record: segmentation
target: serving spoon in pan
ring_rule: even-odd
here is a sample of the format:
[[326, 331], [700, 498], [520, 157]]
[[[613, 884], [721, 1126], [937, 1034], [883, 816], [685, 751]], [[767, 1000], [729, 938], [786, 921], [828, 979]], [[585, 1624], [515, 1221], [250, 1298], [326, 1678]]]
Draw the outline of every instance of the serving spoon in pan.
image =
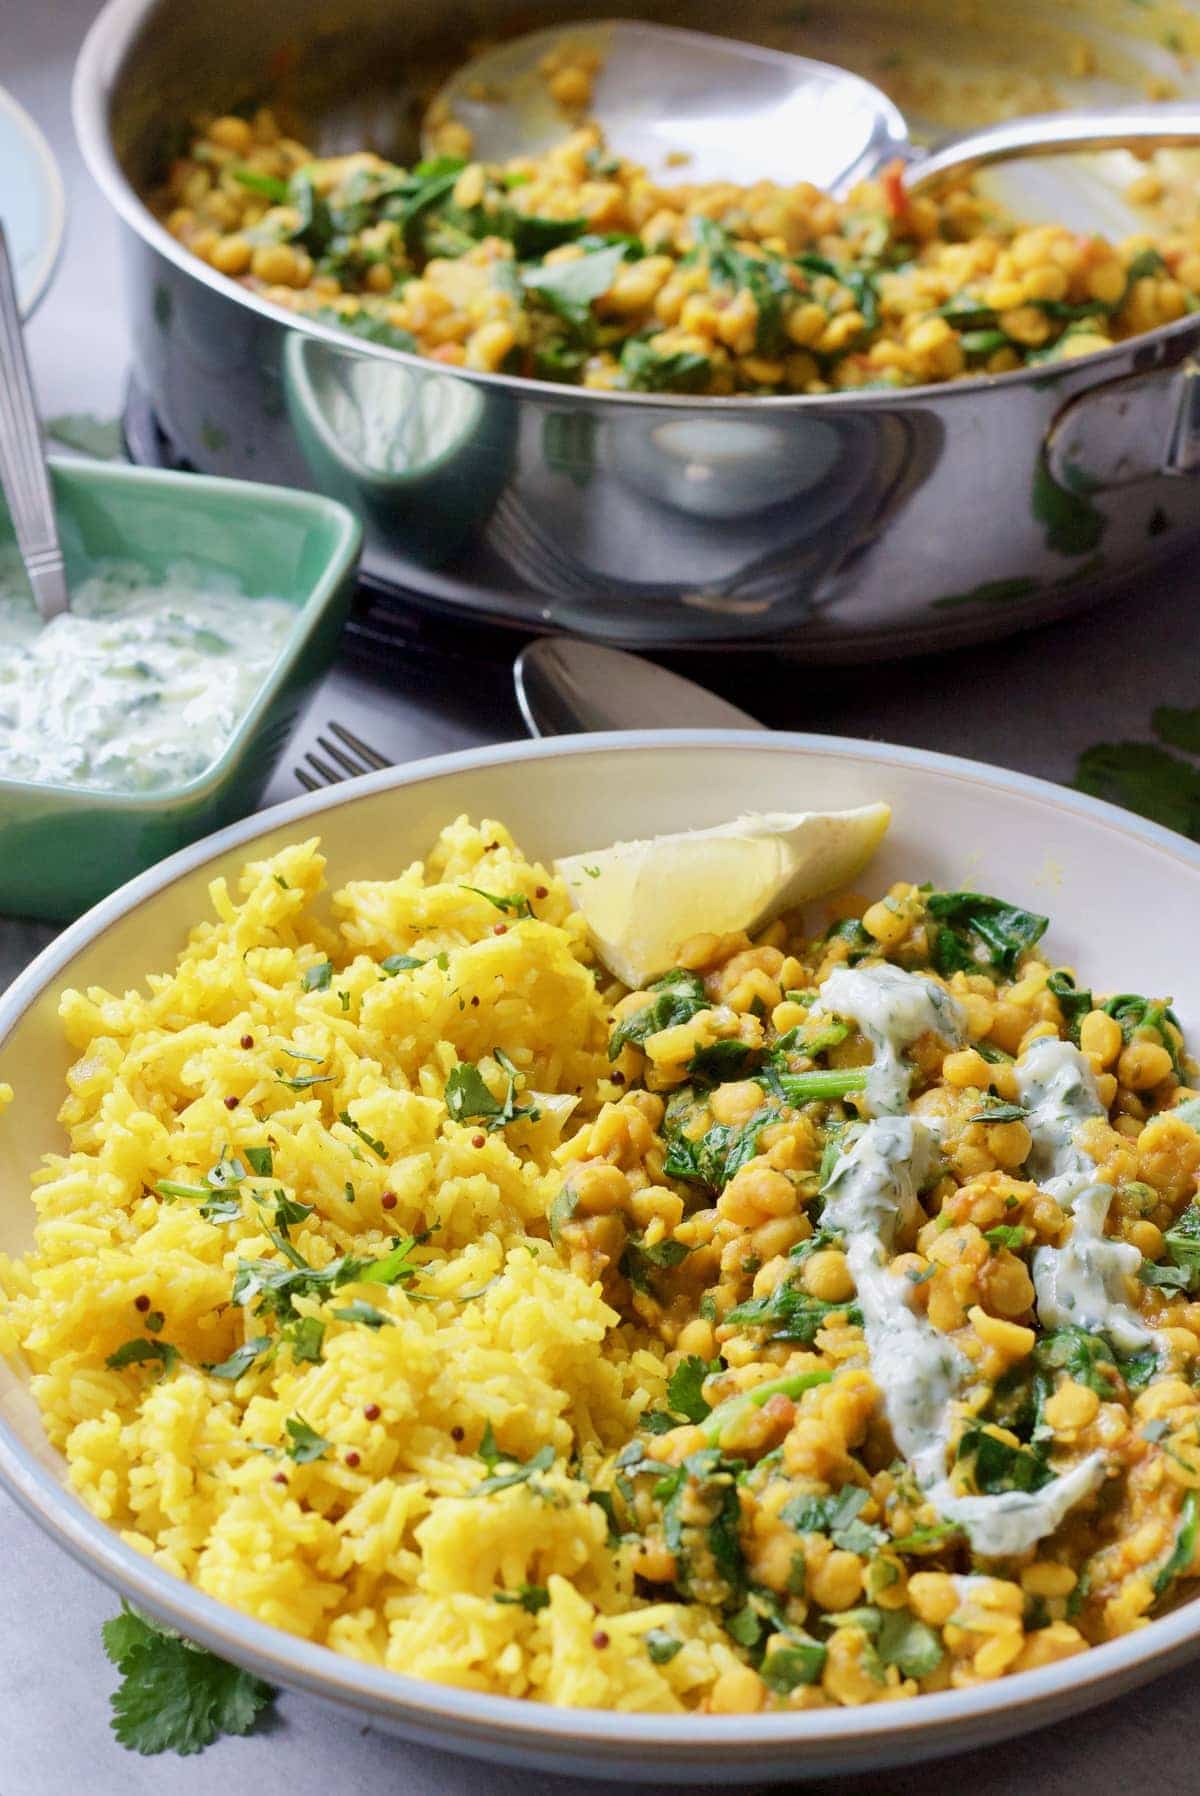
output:
[[[576, 116], [594, 117], [602, 124], [612, 153], [646, 167], [658, 182], [811, 182], [838, 195], [898, 157], [903, 161], [903, 184], [909, 194], [943, 187], [989, 165], [1015, 158], [1126, 148], [1139, 150], [1200, 145], [1200, 103], [1180, 102], [1025, 116], [943, 140], [928, 151], [911, 144], [903, 117], [887, 95], [860, 76], [831, 64], [710, 34], [628, 19], [540, 30], [495, 45], [457, 70], [431, 103], [423, 132], [424, 153], [437, 154], [439, 125], [451, 117], [471, 130], [474, 155], [488, 163], [543, 154], [562, 138]], [[577, 111], [566, 112], [551, 92], [545, 62], [557, 53], [566, 64], [575, 50], [595, 63], [590, 95]]]

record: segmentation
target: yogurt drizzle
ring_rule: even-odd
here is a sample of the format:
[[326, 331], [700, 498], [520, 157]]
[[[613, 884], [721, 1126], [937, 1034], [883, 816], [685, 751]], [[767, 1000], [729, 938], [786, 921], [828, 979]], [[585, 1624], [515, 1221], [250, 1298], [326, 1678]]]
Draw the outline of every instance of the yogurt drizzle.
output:
[[[921, 1119], [878, 1113], [840, 1154], [824, 1189], [823, 1226], [842, 1235], [857, 1289], [868, 1353], [897, 1446], [939, 1514], [963, 1526], [978, 1554], [989, 1558], [1021, 1553], [1058, 1528], [1068, 1511], [1097, 1487], [1106, 1473], [1103, 1453], [1095, 1452], [1038, 1491], [967, 1495], [956, 1493], [945, 1470], [957, 1402], [975, 1375], [971, 1362], [914, 1306], [915, 1286], [890, 1266], [898, 1237], [917, 1215], [919, 1189], [933, 1166], [935, 1137]], [[1033, 1044], [1016, 1072], [1033, 1144], [1026, 1172], [1076, 1216], [1073, 1237], [1061, 1248], [1040, 1248], [1034, 1257], [1034, 1280], [1043, 1325], [1058, 1327], [1066, 1320], [1107, 1332], [1120, 1350], [1153, 1339], [1123, 1297], [1122, 1282], [1141, 1262], [1137, 1250], [1102, 1235], [1111, 1192], [1094, 1180], [1095, 1164], [1074, 1138], [1080, 1124], [1103, 1113], [1088, 1060], [1068, 1043], [1048, 1039]], [[960, 1006], [933, 981], [885, 965], [834, 971], [820, 989], [820, 1008], [853, 1019], [877, 1050], [866, 1096], [875, 1112], [899, 1112], [907, 1100], [909, 1076], [899, 1050], [930, 1029], [955, 1044], [965, 1036]]]
[[1105, 1116], [1089, 1062], [1074, 1046], [1050, 1037], [1033, 1043], [1015, 1072], [1034, 1144], [1025, 1170], [1075, 1218], [1071, 1237], [1061, 1248], [1039, 1247], [1032, 1258], [1032, 1274], [1041, 1324], [1050, 1329], [1072, 1325], [1108, 1335], [1117, 1351], [1128, 1353], [1160, 1340], [1135, 1313], [1125, 1295], [1126, 1281], [1137, 1274], [1143, 1257], [1134, 1245], [1109, 1239], [1104, 1232], [1113, 1188], [1095, 1181], [1095, 1161], [1079, 1146], [1074, 1133], [1083, 1122]]
[[935, 1033], [956, 1047], [965, 1040], [965, 1019], [961, 1007], [948, 991], [926, 976], [910, 973], [887, 962], [859, 968], [839, 967], [820, 986], [819, 1003], [812, 1008], [818, 1014], [833, 1014], [853, 1020], [875, 1049], [874, 1062], [869, 1070], [865, 1096], [868, 1109], [875, 1115], [902, 1112], [907, 1102], [911, 1073], [900, 1052], [925, 1033]]

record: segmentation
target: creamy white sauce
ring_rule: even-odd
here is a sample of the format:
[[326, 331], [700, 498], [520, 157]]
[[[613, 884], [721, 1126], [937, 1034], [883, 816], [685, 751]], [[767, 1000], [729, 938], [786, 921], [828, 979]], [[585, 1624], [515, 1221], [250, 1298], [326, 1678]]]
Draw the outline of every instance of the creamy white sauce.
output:
[[1081, 1124], [1107, 1114], [1100, 1101], [1089, 1061], [1073, 1044], [1051, 1037], [1035, 1041], [1014, 1068], [1021, 1100], [1029, 1113], [1025, 1121], [1034, 1143], [1026, 1164], [1026, 1175], [1068, 1208], [1076, 1193], [1094, 1181], [1095, 1162], [1074, 1140]]
[[129, 792], [179, 785], [203, 772], [220, 754], [257, 692], [296, 621], [296, 610], [281, 599], [243, 597], [232, 580], [180, 563], [161, 581], [134, 563], [112, 562], [72, 590], [70, 612], [42, 625], [14, 548], [0, 547], [0, 777]]
[[932, 1032], [956, 1047], [965, 1039], [965, 1019], [962, 1009], [952, 995], [933, 980], [884, 962], [862, 968], [837, 967], [821, 985], [815, 1013], [833, 1014], [853, 1021], [875, 1050], [874, 1059], [867, 1076], [866, 1107], [876, 1116], [903, 1111], [908, 1098], [911, 1070], [902, 1058], [902, 1051], [922, 1035]]
[[1056, 1529], [1070, 1508], [1095, 1488], [1104, 1474], [1103, 1455], [1095, 1454], [1036, 1493], [1014, 1492], [975, 1496], [956, 1495], [946, 1474], [947, 1453], [954, 1426], [954, 1404], [975, 1375], [970, 1361], [915, 1307], [915, 1287], [904, 1273], [892, 1273], [889, 1263], [899, 1236], [917, 1215], [919, 1188], [932, 1166], [935, 1141], [923, 1123], [911, 1117], [885, 1116], [867, 1123], [836, 1161], [826, 1187], [822, 1226], [844, 1236], [848, 1263], [856, 1283], [870, 1363], [898, 1449], [939, 1514], [962, 1525], [980, 1556], [1019, 1554]]
[[1134, 1245], [1108, 1238], [1104, 1229], [1113, 1193], [1111, 1187], [1095, 1182], [1096, 1162], [1076, 1140], [1080, 1125], [1105, 1114], [1088, 1059], [1071, 1044], [1050, 1037], [1033, 1043], [1014, 1070], [1033, 1143], [1025, 1168], [1027, 1175], [1074, 1216], [1071, 1236], [1060, 1248], [1038, 1247], [1031, 1268], [1041, 1325], [1050, 1330], [1072, 1325], [1107, 1335], [1118, 1352], [1128, 1353], [1160, 1339], [1142, 1321], [1128, 1300], [1129, 1281], [1137, 1276], [1143, 1257]]
[[1111, 1187], [1095, 1184], [1076, 1196], [1071, 1207], [1074, 1220], [1071, 1236], [1061, 1248], [1040, 1247], [1033, 1256], [1032, 1274], [1041, 1326], [1052, 1330], [1071, 1325], [1107, 1335], [1118, 1352], [1130, 1353], [1157, 1339], [1128, 1302], [1128, 1282], [1137, 1276], [1143, 1257], [1134, 1245], [1107, 1238], [1103, 1229], [1113, 1194]]
[[1095, 1452], [1036, 1492], [1014, 1491], [980, 1495], [955, 1494], [948, 1478], [925, 1492], [942, 1517], [963, 1526], [975, 1551], [985, 1558], [1020, 1554], [1059, 1527], [1069, 1511], [1098, 1487], [1105, 1475], [1104, 1454]]

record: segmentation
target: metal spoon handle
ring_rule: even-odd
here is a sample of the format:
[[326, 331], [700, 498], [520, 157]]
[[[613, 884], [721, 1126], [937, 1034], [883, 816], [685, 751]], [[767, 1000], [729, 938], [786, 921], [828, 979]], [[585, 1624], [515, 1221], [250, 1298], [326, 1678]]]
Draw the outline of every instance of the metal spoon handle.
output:
[[47, 622], [69, 607], [63, 560], [28, 359], [26, 355], [6, 234], [0, 223], [0, 479], [13, 523], [16, 537], [41, 617]]
[[1192, 101], [1107, 108], [1103, 110], [1024, 116], [942, 141], [931, 151], [912, 160], [904, 170], [904, 185], [910, 193], [929, 190], [963, 178], [991, 164], [1012, 158], [1123, 148], [1150, 148], [1200, 146], [1200, 106]]

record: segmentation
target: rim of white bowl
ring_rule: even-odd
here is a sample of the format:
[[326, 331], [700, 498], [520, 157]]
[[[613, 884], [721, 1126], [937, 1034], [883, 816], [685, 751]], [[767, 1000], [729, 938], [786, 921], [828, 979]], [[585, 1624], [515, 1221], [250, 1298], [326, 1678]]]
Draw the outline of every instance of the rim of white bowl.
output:
[[[1176, 1663], [1200, 1640], [1200, 1600], [1193, 1599], [1136, 1631], [1056, 1664], [964, 1690], [924, 1695], [910, 1703], [736, 1716], [665, 1715], [554, 1707], [531, 1700], [468, 1691], [363, 1663], [244, 1615], [147, 1560], [92, 1514], [28, 1451], [0, 1417], [0, 1483], [49, 1534], [103, 1580], [198, 1642], [281, 1683], [364, 1712], [411, 1722], [429, 1741], [440, 1727], [452, 1742], [555, 1754], [570, 1745], [586, 1747], [614, 1760], [657, 1745], [666, 1755], [661, 1770], [693, 1757], [699, 1767], [756, 1744], [768, 1749], [875, 1744], [893, 1762], [908, 1741], [920, 1752], [923, 1736], [939, 1737], [939, 1750], [960, 1729], [1017, 1710], [1021, 1716], [993, 1730], [1016, 1733], [1051, 1717], [1075, 1691], [1101, 1702], [1110, 1682], [1126, 1687]], [[965, 758], [863, 739], [796, 733], [723, 730], [653, 730], [572, 736], [489, 745], [395, 767], [269, 808], [186, 847], [112, 893], [62, 932], [0, 996], [0, 1043], [75, 955], [141, 903], [210, 861], [266, 833], [392, 788], [431, 781], [489, 765], [600, 754], [718, 748], [870, 762], [936, 772], [977, 787], [1009, 791], [1058, 811], [1074, 812], [1113, 833], [1139, 839], [1200, 872], [1200, 845], [1115, 806], [1043, 779]]]

